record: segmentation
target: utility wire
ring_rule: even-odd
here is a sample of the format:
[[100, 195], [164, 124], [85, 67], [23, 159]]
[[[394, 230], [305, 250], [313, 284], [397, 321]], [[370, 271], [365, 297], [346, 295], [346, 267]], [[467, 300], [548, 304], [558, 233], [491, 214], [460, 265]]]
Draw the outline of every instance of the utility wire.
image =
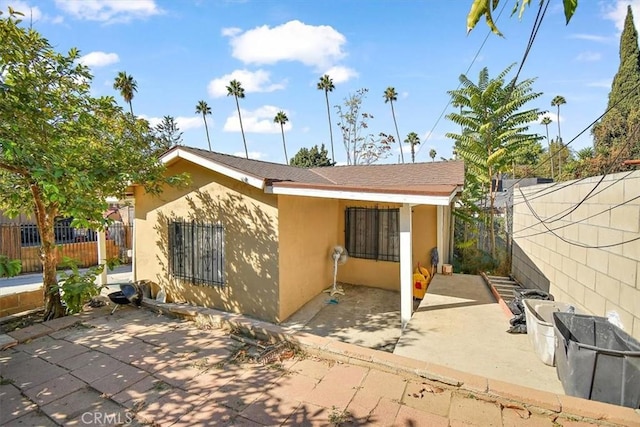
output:
[[[611, 211], [615, 209], [625, 205], [636, 200], [640, 199], [640, 194], [630, 199], [617, 204], [597, 213], [593, 214], [578, 221], [573, 221], [569, 223], [553, 228], [552, 231], [554, 231], [568, 227], [579, 223]], [[534, 237], [539, 235], [549, 233], [546, 230], [523, 236], [518, 236], [518, 238], [527, 238]], [[525, 230], [526, 229], [518, 230], [518, 232]]]
[[603, 245], [588, 245], [573, 241], [565, 238], [559, 235], [549, 228], [548, 225], [541, 220], [524, 195], [521, 188], [518, 188], [527, 206], [531, 212], [540, 222], [546, 229], [546, 230], [552, 234], [557, 238], [571, 245], [584, 248], [591, 249], [602, 249], [617, 246], [623, 245], [629, 243], [640, 240], [640, 236], [630, 239], [621, 242]]
[[[597, 192], [591, 195], [589, 198], [601, 193], [619, 182], [628, 178], [635, 171], [630, 171], [630, 172], [608, 184], [606, 187], [602, 188]], [[546, 223], [551, 223], [562, 219], [567, 215], [563, 215], [571, 208], [569, 208], [551, 216], [544, 221]], [[514, 235], [535, 227], [539, 224], [536, 223], [523, 228], [513, 233]], [[574, 222], [578, 223], [581, 222], [592, 217], [592, 216], [588, 217]], [[629, 178], [630, 179], [640, 179], [640, 175], [639, 177]], [[527, 200], [531, 201], [535, 199], [530, 197]], [[553, 218], [553, 222], [548, 220]], [[528, 237], [526, 236], [517, 236], [520, 237]], [[519, 203], [525, 203], [524, 202]]]
[[[415, 154], [417, 156], [426, 144], [426, 143], [432, 135], [435, 129], [444, 115], [448, 108], [451, 104], [451, 98], [449, 100], [441, 112], [435, 123], [431, 129], [425, 140], [423, 144], [421, 142], [420, 146]], [[479, 48], [476, 52], [470, 64], [466, 70], [464, 74], [468, 74], [475, 62], [479, 56], [488, 39], [492, 33], [492, 29], [489, 29], [484, 39]], [[500, 11], [495, 20], [496, 25], [505, 8], [507, 2], [505, 1]], [[460, 82], [455, 90], [457, 90], [461, 87], [462, 83]]]

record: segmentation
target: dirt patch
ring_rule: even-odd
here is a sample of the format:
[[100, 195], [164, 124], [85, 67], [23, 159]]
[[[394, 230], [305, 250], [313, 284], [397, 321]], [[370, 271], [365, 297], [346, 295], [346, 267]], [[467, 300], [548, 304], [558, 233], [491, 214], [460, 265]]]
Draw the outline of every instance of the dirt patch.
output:
[[43, 321], [44, 310], [36, 310], [23, 315], [15, 315], [9, 316], [1, 320], [0, 327], [0, 333], [4, 334], [33, 325], [38, 323], [42, 323]]

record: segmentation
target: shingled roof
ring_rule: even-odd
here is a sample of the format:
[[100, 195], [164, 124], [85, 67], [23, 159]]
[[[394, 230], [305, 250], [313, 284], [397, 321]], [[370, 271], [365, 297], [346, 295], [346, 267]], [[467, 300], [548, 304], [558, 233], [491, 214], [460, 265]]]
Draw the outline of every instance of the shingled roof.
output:
[[219, 166], [234, 174], [236, 178], [245, 177], [266, 191], [278, 194], [292, 194], [293, 188], [302, 191], [306, 190], [353, 192], [434, 196], [452, 196], [460, 190], [464, 182], [464, 163], [459, 161], [429, 162], [425, 163], [342, 166], [311, 168], [301, 168], [288, 165], [248, 159], [186, 146], [177, 146], [165, 153], [161, 159], [166, 160], [182, 157], [192, 161], [204, 160], [208, 166]]

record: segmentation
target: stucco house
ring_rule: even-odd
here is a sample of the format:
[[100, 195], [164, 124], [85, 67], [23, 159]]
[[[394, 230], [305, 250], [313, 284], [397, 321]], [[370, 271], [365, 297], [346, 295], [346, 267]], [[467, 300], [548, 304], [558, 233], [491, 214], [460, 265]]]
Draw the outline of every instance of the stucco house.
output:
[[179, 145], [161, 156], [170, 174], [186, 172], [192, 177], [188, 188], [166, 188], [159, 197], [146, 194], [142, 187], [135, 187], [135, 249], [134, 274], [137, 279], [149, 279], [159, 284], [167, 292], [168, 299], [240, 313], [272, 322], [282, 322], [332, 283], [334, 267], [329, 254], [335, 245], [345, 246], [350, 256], [348, 262], [339, 268], [337, 280], [347, 283], [401, 291], [400, 301], [403, 326], [410, 319], [412, 307], [412, 273], [416, 264], [430, 265], [430, 249], [438, 247], [441, 264], [448, 262], [452, 232], [451, 208], [454, 198], [461, 192], [464, 176], [464, 164], [456, 161], [396, 165], [344, 166], [305, 169], [286, 165], [246, 159]]

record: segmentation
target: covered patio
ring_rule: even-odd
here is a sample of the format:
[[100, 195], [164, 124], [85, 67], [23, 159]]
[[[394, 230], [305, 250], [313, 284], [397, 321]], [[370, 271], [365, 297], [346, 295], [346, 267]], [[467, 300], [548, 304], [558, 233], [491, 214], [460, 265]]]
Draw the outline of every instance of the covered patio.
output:
[[510, 383], [516, 384], [563, 395], [563, 390], [555, 369], [544, 364], [538, 360], [526, 334], [508, 334], [509, 320], [480, 276], [455, 274], [451, 276], [436, 274], [433, 279], [423, 300], [412, 302], [413, 315], [403, 331], [398, 327], [401, 311], [398, 292], [361, 286], [344, 285], [345, 296], [335, 296], [336, 303], [331, 302], [331, 297], [326, 293], [321, 293], [285, 322], [282, 326], [370, 348], [392, 352], [399, 355]]

